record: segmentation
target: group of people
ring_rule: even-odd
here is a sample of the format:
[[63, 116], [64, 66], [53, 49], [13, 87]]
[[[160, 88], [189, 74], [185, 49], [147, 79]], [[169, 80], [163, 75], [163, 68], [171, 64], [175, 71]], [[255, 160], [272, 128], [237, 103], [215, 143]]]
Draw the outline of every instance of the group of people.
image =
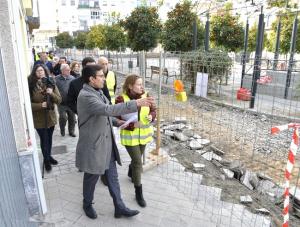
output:
[[[126, 149], [131, 158], [131, 162], [128, 171], [128, 176], [134, 184], [136, 201], [142, 207], [147, 206], [144, 198], [141, 180], [142, 168], [142, 156], [145, 151], [146, 144], [152, 140], [153, 130], [151, 123], [156, 119], [156, 109], [153, 97], [149, 97], [144, 90], [142, 78], [134, 74], [127, 76], [122, 88], [122, 94], [115, 98], [117, 79], [114, 73], [108, 69], [108, 60], [104, 57], [100, 57], [97, 64], [93, 58], [87, 57], [82, 60], [82, 72], [78, 74], [80, 67], [78, 62], [72, 62], [71, 67], [64, 62], [60, 62], [60, 74], [55, 76], [54, 71], [47, 66], [48, 61], [44, 60], [35, 64], [28, 79], [34, 123], [36, 129], [39, 136], [46, 171], [51, 171], [53, 165], [57, 165], [58, 161], [53, 158], [51, 154], [53, 130], [57, 122], [55, 106], [58, 105], [60, 133], [65, 136], [64, 128], [68, 119], [68, 127], [70, 136], [75, 136], [75, 130], [76, 114], [78, 118], [79, 137], [76, 149], [76, 167], [83, 173], [83, 210], [88, 217], [93, 219], [97, 218], [97, 214], [93, 206], [94, 192], [96, 184], [101, 176], [102, 181], [107, 185], [115, 207], [114, 217], [118, 218], [122, 216], [129, 217], [136, 215], [140, 211], [128, 209], [122, 200], [116, 164], [122, 165], [114, 133], [113, 126], [120, 127], [120, 133], [121, 143]], [[76, 65], [77, 78], [71, 75], [72, 64]], [[129, 115], [131, 120], [127, 121]]]

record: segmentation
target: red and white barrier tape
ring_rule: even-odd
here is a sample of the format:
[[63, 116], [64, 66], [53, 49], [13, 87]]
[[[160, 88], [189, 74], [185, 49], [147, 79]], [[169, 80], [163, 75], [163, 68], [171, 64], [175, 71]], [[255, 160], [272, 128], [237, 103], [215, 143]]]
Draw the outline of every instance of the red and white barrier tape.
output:
[[289, 186], [292, 170], [295, 163], [295, 158], [299, 144], [299, 133], [298, 129], [300, 126], [300, 124], [292, 123], [290, 123], [290, 124], [272, 127], [271, 132], [271, 134], [275, 134], [287, 129], [292, 128], [294, 128], [294, 130], [291, 144], [289, 150], [288, 159], [286, 168], [285, 173], [285, 181], [284, 202], [283, 215], [284, 220], [283, 222], [283, 227], [288, 227], [289, 215]]

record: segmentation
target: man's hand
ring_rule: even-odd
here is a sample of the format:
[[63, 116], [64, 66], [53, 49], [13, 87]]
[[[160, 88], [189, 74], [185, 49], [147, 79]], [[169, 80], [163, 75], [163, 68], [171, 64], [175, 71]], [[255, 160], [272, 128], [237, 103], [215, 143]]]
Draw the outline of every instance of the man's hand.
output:
[[145, 106], [150, 107], [148, 106], [154, 105], [154, 98], [152, 97], [146, 97], [148, 98], [144, 98], [138, 99], [136, 100], [137, 104], [138, 107]]
[[47, 102], [43, 102], [42, 104], [42, 108], [47, 108]]

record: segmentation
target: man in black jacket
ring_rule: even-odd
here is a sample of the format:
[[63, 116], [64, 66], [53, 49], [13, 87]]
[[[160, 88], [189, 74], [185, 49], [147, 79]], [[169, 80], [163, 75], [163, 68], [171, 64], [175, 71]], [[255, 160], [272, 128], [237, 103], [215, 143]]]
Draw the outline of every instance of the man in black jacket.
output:
[[[68, 106], [70, 107], [73, 112], [77, 114], [77, 100], [79, 93], [83, 86], [84, 82], [81, 77], [79, 77], [71, 81], [68, 92], [67, 97]], [[83, 68], [87, 65], [89, 65], [96, 64], [95, 60], [91, 57], [87, 57], [82, 60], [82, 68]]]

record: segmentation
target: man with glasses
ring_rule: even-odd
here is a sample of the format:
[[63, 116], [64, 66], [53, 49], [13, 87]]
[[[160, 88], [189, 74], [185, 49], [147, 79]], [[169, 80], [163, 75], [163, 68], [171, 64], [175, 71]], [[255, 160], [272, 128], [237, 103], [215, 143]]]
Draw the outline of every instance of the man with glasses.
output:
[[126, 217], [136, 216], [140, 211], [128, 209], [122, 200], [119, 183], [116, 163], [121, 164], [120, 158], [113, 130], [113, 125], [118, 126], [124, 123], [119, 121], [111, 116], [119, 116], [125, 114], [137, 112], [138, 108], [142, 106], [150, 106], [153, 102], [153, 98], [147, 97], [148, 98], [139, 99], [116, 105], [110, 105], [108, 100], [103, 93], [102, 89], [105, 82], [105, 77], [101, 67], [98, 65], [89, 65], [82, 69], [82, 77], [84, 84], [82, 89], [79, 94], [77, 103], [79, 134], [79, 138], [76, 149], [76, 167], [84, 172], [83, 183], [83, 208], [85, 213], [89, 218], [93, 219], [97, 218], [97, 214], [92, 205], [94, 197], [95, 186], [100, 176], [105, 174], [110, 194], [113, 200], [115, 210], [114, 214], [115, 218]]

